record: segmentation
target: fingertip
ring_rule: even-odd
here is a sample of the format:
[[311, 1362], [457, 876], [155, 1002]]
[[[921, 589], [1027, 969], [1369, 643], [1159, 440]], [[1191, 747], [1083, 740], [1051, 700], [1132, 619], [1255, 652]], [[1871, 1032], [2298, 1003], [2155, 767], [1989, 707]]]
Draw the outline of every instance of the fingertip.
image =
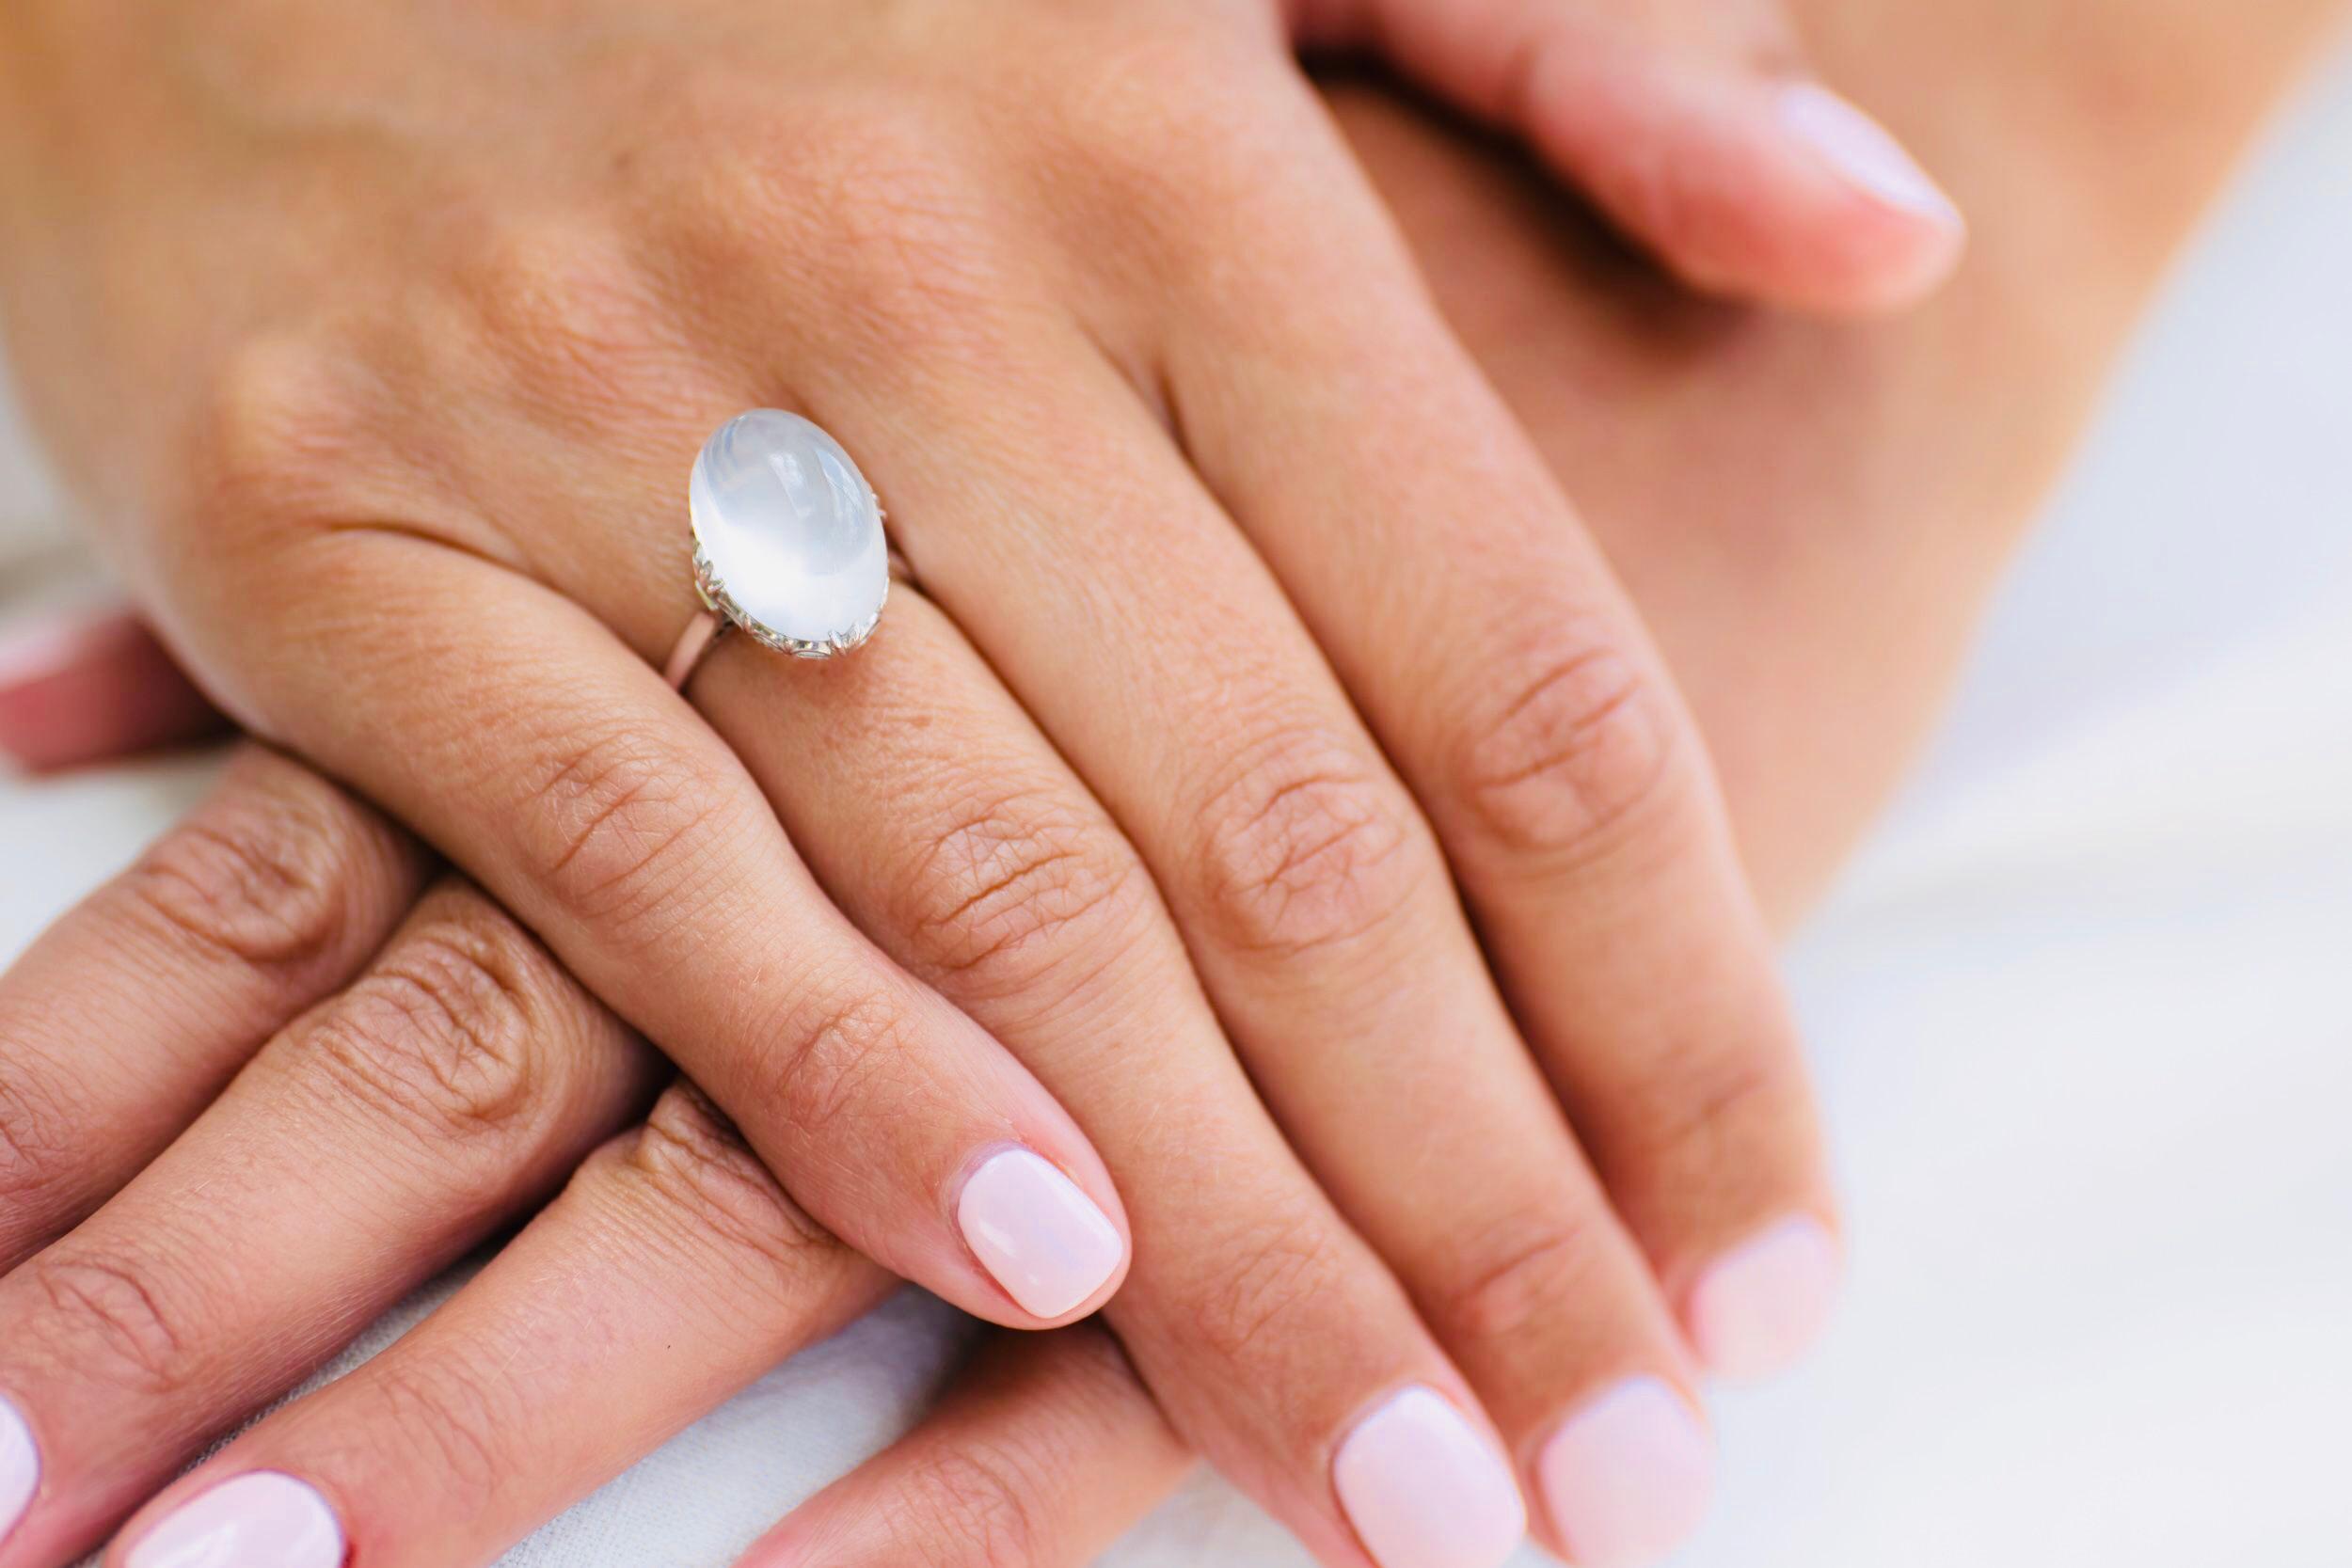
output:
[[42, 1468], [39, 1445], [28, 1421], [12, 1400], [0, 1394], [0, 1543], [4, 1543], [26, 1513], [39, 1489]]
[[1783, 127], [1833, 171], [1873, 200], [1951, 232], [1964, 230], [1964, 221], [1957, 205], [1889, 131], [1853, 103], [1817, 83], [1802, 81], [1785, 85], [1776, 94], [1775, 111]]
[[27, 772], [60, 770], [198, 738], [219, 728], [219, 716], [135, 617], [119, 610], [58, 616], [24, 625], [0, 637], [0, 753]]
[[1810, 162], [1824, 190], [1810, 205], [1819, 238], [1810, 245], [1822, 309], [1851, 313], [1876, 313], [1907, 308], [1924, 299], [1950, 277], [1965, 249], [1968, 224], [1959, 205], [1888, 130], [1851, 102], [1815, 82], [1783, 83], [1772, 91], [1768, 113], [1799, 159]]
[[966, 1176], [955, 1204], [957, 1224], [975, 1258], [1016, 1306], [1042, 1324], [1060, 1324], [1101, 1304], [1123, 1275], [1130, 1253], [1125, 1233], [1077, 1182], [1052, 1162], [1026, 1148], [1006, 1147], [989, 1153]]
[[1652, 50], [1626, 50], [1613, 56], [1605, 71], [1587, 60], [1562, 67], [1528, 95], [1529, 129], [1554, 166], [1683, 282], [1707, 293], [1809, 313], [1840, 316], [1882, 314], [1918, 303], [1949, 277], [1965, 247], [1966, 223], [1958, 206], [1888, 132], [1852, 104], [1811, 80], [1758, 75], [1752, 67]]
[[137, 1533], [114, 1560], [121, 1568], [193, 1568], [198, 1565], [235, 1563], [240, 1568], [342, 1568], [349, 1554], [342, 1525], [334, 1509], [315, 1487], [291, 1475], [268, 1469], [242, 1473], [189, 1495]]
[[1771, 1378], [1794, 1367], [1819, 1340], [1834, 1310], [1843, 1275], [1842, 1250], [1831, 1230], [1812, 1215], [1794, 1215], [1769, 1227], [1723, 1252], [1701, 1274], [1690, 1291], [1684, 1314], [1692, 1344], [1711, 1372], [1739, 1382]]

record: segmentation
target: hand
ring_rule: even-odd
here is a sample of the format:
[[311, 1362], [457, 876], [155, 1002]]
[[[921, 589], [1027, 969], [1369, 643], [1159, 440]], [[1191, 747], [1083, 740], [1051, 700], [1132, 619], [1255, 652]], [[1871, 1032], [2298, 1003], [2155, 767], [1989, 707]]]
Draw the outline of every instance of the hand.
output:
[[[289, 12], [262, 50], [236, 7], [175, 18], [177, 72], [155, 71], [151, 31], [64, 26], [44, 91], [103, 60], [112, 108], [61, 182], [39, 182], [13, 312], [70, 466], [109, 496], [134, 576], [202, 680], [242, 718], [392, 805], [704, 1085], [815, 1218], [864, 1252], [978, 1313], [1023, 1326], [1069, 1321], [1118, 1287], [1129, 1218], [1140, 1246], [1114, 1323], [1180, 1427], [1333, 1561], [1409, 1562], [1429, 1513], [1516, 1540], [1515, 1452], [1568, 1533], [1587, 1416], [1632, 1393], [1675, 1443], [1702, 1452], [1683, 1333], [1718, 1367], [1758, 1370], [1793, 1353], [1818, 1319], [1831, 1267], [1829, 1199], [1790, 1035], [1697, 741], [1645, 641], [1539, 462], [1431, 310], [1384, 214], [1253, 9], [1140, 8], [1110, 20], [939, 7], [903, 29], [867, 7], [644, 11], [619, 4], [573, 10], [562, 34], [477, 11], [420, 30], [379, 9]], [[868, 464], [921, 584], [858, 658], [819, 672], [724, 646], [683, 704], [650, 673], [689, 614], [676, 482], [703, 433], [738, 407], [807, 405]], [[163, 388], [202, 389], [152, 420], [166, 458], [103, 465], [96, 412]], [[1051, 1202], [984, 1211], [966, 1174], [1009, 1148]], [[141, 282], [199, 247], [201, 275], [165, 297]], [[1459, 880], [1503, 974], [1498, 990], [1456, 898]]]
[[[1606, 503], [1595, 515], [1613, 558], [1640, 585], [1685, 686], [1729, 768], [1733, 805], [1763, 895], [1786, 919], [1835, 856], [1949, 668], [1955, 639], [2111, 352], [2133, 300], [2209, 182], [2243, 119], [2207, 130], [2202, 156], [2166, 161], [2187, 198], [2165, 206], [2154, 223], [2111, 211], [2086, 225], [2084, 199], [2067, 187], [2034, 201], [2010, 186], [1992, 251], [1953, 299], [1914, 326], [1865, 336], [1751, 325], [1735, 335], [1622, 271], [1595, 262], [1540, 198], [1372, 96], [1353, 95], [1343, 119], [1431, 268], [1441, 297], [1542, 442], [1597, 475]], [[485, 1533], [548, 1511], [600, 1480], [572, 1451], [551, 1452], [549, 1433], [612, 1435], [608, 1469], [629, 1435], [665, 1429], [692, 1412], [655, 1391], [608, 1400], [598, 1375], [534, 1376], [557, 1345], [633, 1326], [644, 1343], [734, 1346], [738, 1379], [855, 1296], [828, 1262], [838, 1250], [796, 1246], [805, 1267], [770, 1274], [754, 1263], [770, 1236], [809, 1238], [789, 1210], [762, 1207], [771, 1188], [737, 1152], [723, 1180], [684, 1185], [741, 1202], [657, 1224], [658, 1246], [628, 1227], [578, 1226], [569, 1197], [448, 1315], [397, 1346], [375, 1370], [336, 1386], [219, 1460], [173, 1499], [247, 1465], [276, 1464], [359, 1497], [451, 1498], [408, 1513], [484, 1518]], [[936, 1421], [802, 1512], [779, 1542], [813, 1568], [856, 1568], [914, 1556], [945, 1563], [1013, 1559], [1037, 1568], [1085, 1561], [1168, 1483], [1185, 1461], [1115, 1351], [1082, 1334], [1003, 1345]], [[174, 1323], [194, 1316], [215, 1331], [174, 1335], [179, 1411], [219, 1411], [295, 1371], [283, 1348], [314, 1355], [316, 1306], [287, 1289], [255, 1304], [242, 1296], [248, 1279], [272, 1280], [262, 1269], [231, 1280], [259, 1335], [232, 1312], [174, 1307]], [[144, 1159], [141, 1142], [169, 1137], [177, 1123], [135, 1125], [120, 1136], [69, 1136], [76, 1156], [118, 1159], [92, 1175], [74, 1159], [17, 1188], [11, 1259], [25, 1238], [62, 1228]], [[162, 1445], [217, 1415], [158, 1418], [145, 1388], [113, 1389], [104, 1370], [117, 1364], [74, 1349], [92, 1330], [86, 1312], [29, 1314], [27, 1338], [81, 1373], [59, 1398], [68, 1407], [114, 1413], [115, 1423]], [[168, 1229], [145, 1239], [104, 1222], [59, 1250], [113, 1235], [121, 1272], [141, 1288], [111, 1299], [130, 1307], [128, 1341], [174, 1259], [199, 1249]], [[391, 1297], [421, 1266], [404, 1243], [335, 1281], [338, 1324]], [[88, 1020], [76, 1040], [121, 1041], [141, 1050], [138, 1072], [203, 1058], [183, 1037], [156, 1037], [152, 1019]], [[627, 1151], [729, 1149], [696, 1102], [673, 1101]], [[269, 1203], [205, 1210], [202, 1246], [242, 1257], [246, 1230], [270, 1240]], [[405, 1114], [349, 1144], [396, 1169], [431, 1167], [403, 1158], [441, 1118]], [[1790, 463], [1805, 479], [1763, 494], [1741, 479], [1753, 451], [1810, 453]], [[161, 977], [166, 994], [175, 967], [110, 932], [104, 957]], [[376, 1057], [430, 1060], [417, 1025], [443, 1019], [418, 1009]], [[2199, 103], [2237, 104], [2241, 118], [2260, 101], [2223, 90], [2194, 50]], [[1867, 646], [1868, 684], [1856, 696], [1816, 698]], [[483, 1465], [501, 1465], [489, 1515], [458, 1505]], [[190, 837], [215, 854], [250, 835], [216, 814]], [[680, 1323], [707, 1303], [710, 1277], [741, 1293], [739, 1309]], [[261, 987], [232, 959], [244, 986], [204, 990], [212, 1008], [230, 1011]], [[639, 1159], [599, 1161], [580, 1186], [608, 1193]], [[1851, 477], [1892, 460], [1913, 481], [1897, 493]], [[2055, 306], [2076, 330], [2066, 339], [2019, 331]], [[0, 699], [0, 744], [41, 737]], [[1881, 450], [1825, 439], [1821, 426], [1882, 431]], [[237, 778], [263, 794], [282, 765], [255, 758]], [[1953, 144], [1998, 168], [2008, 157], [1995, 137]], [[217, 1141], [266, 1149], [278, 1135], [257, 1113], [246, 1136]], [[104, 975], [50, 995], [123, 997]], [[417, 1105], [437, 1103], [437, 1074], [404, 1078]], [[365, 886], [368, 857], [328, 854], [326, 862]], [[2129, 126], [2102, 126], [2090, 150], [2141, 139]], [[2117, 189], [2097, 159], [2079, 178], [2085, 193]], [[2044, 144], [2045, 167], [2081, 160], [2085, 148]], [[704, 1227], [734, 1240], [716, 1259], [694, 1244]], [[419, 1549], [492, 1550], [489, 1534]], [[679, 1279], [644, 1278], [647, 1259], [682, 1271]], [[596, 1307], [594, 1324], [575, 1325], [564, 1307]], [[484, 1371], [527, 1369], [527, 1390]], [[1694, 356], [1680, 347], [1704, 331], [1717, 346]], [[332, 1056], [314, 1085], [333, 1103]], [[113, 686], [82, 662], [82, 689]], [[315, 854], [335, 832], [296, 833]], [[199, 970], [221, 958], [208, 947], [189, 956]], [[125, 1109], [137, 1109], [139, 1085], [124, 1084]]]

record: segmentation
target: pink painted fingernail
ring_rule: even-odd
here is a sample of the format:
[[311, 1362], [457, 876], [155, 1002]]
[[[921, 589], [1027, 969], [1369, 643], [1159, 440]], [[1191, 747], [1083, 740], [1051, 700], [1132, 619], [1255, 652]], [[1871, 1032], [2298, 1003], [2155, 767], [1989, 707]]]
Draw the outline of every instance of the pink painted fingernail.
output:
[[1686, 1312], [1692, 1342], [1708, 1368], [1722, 1376], [1742, 1379], [1768, 1377], [1793, 1366], [1819, 1337], [1832, 1311], [1842, 1271], [1838, 1244], [1824, 1226], [1809, 1216], [1796, 1216], [1776, 1224], [1724, 1253], [1707, 1268], [1690, 1292]]
[[0, 1540], [5, 1540], [23, 1517], [39, 1486], [40, 1468], [39, 1449], [28, 1424], [12, 1401], [0, 1397]]
[[1692, 1533], [1706, 1512], [1713, 1485], [1713, 1443], [1690, 1407], [1669, 1385], [1645, 1375], [1617, 1384], [1573, 1413], [1546, 1443], [1536, 1462], [1537, 1475], [1552, 1522], [1577, 1568], [1633, 1568], [1659, 1560]]
[[1524, 1506], [1507, 1461], [1452, 1402], [1427, 1386], [1413, 1386], [1392, 1397], [1359, 1420], [1341, 1444], [1333, 1462], [1333, 1482], [1343, 1507], [1365, 1549], [1382, 1568], [1495, 1568], [1515, 1550], [1527, 1533]]
[[1850, 182], [1882, 202], [1957, 228], [1964, 221], [1957, 206], [1880, 122], [1843, 98], [1814, 83], [1798, 83], [1784, 88], [1778, 103], [1782, 122]]
[[1047, 1160], [1025, 1148], [1009, 1148], [990, 1157], [969, 1175], [958, 1201], [958, 1222], [971, 1248], [992, 1275], [1025, 1310], [1041, 1319], [1058, 1318], [1093, 1295], [1118, 1270], [1125, 1250], [1120, 1233], [1073, 1180]]
[[316, 1490], [288, 1474], [256, 1470], [233, 1478], [197, 1495], [163, 1518], [139, 1539], [124, 1559], [125, 1568], [340, 1568], [347, 1556], [342, 1530], [331, 1508]]

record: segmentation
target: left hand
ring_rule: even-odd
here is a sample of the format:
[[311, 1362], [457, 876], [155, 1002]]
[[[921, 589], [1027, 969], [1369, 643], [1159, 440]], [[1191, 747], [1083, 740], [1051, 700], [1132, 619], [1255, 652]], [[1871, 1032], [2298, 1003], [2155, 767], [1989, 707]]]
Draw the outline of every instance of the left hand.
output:
[[[1347, 120], [1460, 325], [1543, 445], [1586, 476], [1594, 526], [1647, 611], [1722, 759], [1757, 893], [1785, 924], [1802, 905], [1900, 763], [1983, 591], [2146, 284], [2196, 202], [2173, 200], [2157, 233], [2084, 228], [2077, 184], [2060, 183], [2039, 211], [1999, 214], [2002, 258], [1915, 325], [1865, 335], [1749, 323], [1737, 332], [1614, 268], [1582, 269], [1539, 199], [1410, 118], [1358, 97]], [[873, 1274], [813, 1234], [691, 1098], [672, 1097], [646, 1132], [614, 1147], [453, 1307], [360, 1373], [265, 1424], [170, 1497], [254, 1464], [295, 1465], [405, 1507], [366, 1541], [365, 1564], [448, 1563], [484, 1555], [879, 1288]], [[1000, 1342], [970, 1388], [916, 1434], [801, 1511], [779, 1542], [794, 1568], [866, 1568], [906, 1560], [1071, 1568], [1125, 1528], [1187, 1463], [1114, 1349], [1088, 1328]], [[151, 944], [177, 926], [104, 924], [106, 967], [135, 963], [144, 982], [134, 993], [27, 959], [24, 1006], [0, 1009], [0, 1031], [51, 1017], [86, 1085], [134, 1109], [160, 1092], [159, 1059], [214, 1085], [236, 1069], [256, 1038], [326, 991], [392, 921], [420, 871], [369, 816], [258, 760], [241, 777], [296, 840], [344, 846], [321, 861], [266, 855], [182, 911], [225, 916], [229, 949], [208, 942], [179, 963]], [[172, 1155], [109, 1212], [167, 1221], [157, 1256], [213, 1262], [239, 1298], [192, 1321], [180, 1295], [159, 1295], [139, 1246], [100, 1245], [75, 1314], [21, 1320], [17, 1339], [129, 1377], [126, 1467], [160, 1474], [212, 1420], [294, 1372], [488, 1221], [480, 1205], [427, 1202], [434, 1161], [401, 1162], [397, 1135], [292, 1147], [286, 1163], [303, 1187], [358, 1161], [390, 1160], [421, 1241], [370, 1256], [390, 1276], [354, 1294], [349, 1275], [234, 1271], [240, 1195], [263, 1214], [270, 1193], [221, 1188]], [[0, 1251], [12, 1262], [128, 1180], [210, 1091], [163, 1093], [164, 1110], [97, 1138], [53, 1120], [21, 1150], [72, 1153], [47, 1180], [19, 1157]], [[512, 960], [546, 1022], [590, 1042], [589, 1076], [641, 1074], [634, 1048], [550, 974], [507, 923], [440, 892], [413, 933], [430, 954], [452, 933]], [[399, 952], [371, 991], [413, 1098], [377, 1101], [398, 1129], [432, 1130], [453, 1040], [495, 1041], [439, 1009], [381, 1007], [383, 993], [417, 997]], [[608, 1400], [607, 1362], [520, 1387], [503, 1373], [546, 1365], [549, 1347], [643, 1333], [645, 1343], [708, 1348], [686, 1400], [638, 1386]], [[301, 1051], [297, 1035], [216, 1110], [208, 1147], [248, 1160], [276, 1137], [235, 1134], [246, 1118], [297, 1111], [295, 1059], [331, 1075], [343, 1054]], [[610, 1089], [568, 1107], [509, 1146], [552, 1180], [551, 1142], [582, 1148], [622, 1114]], [[0, 1563], [54, 1562], [103, 1514], [86, 1506], [8, 1541]], [[240, 904], [246, 890], [306, 891], [307, 922]], [[253, 816], [200, 822], [198, 847], [233, 853]], [[1745, 479], [1754, 451], [1782, 452], [1787, 478], [1759, 493]], [[2105, 190], [2104, 166], [2047, 145], [2039, 155]], [[324, 1093], [297, 1127], [329, 1132], [342, 1097]], [[2013, 330], [2058, 307], [2070, 335]], [[1994, 136], [1975, 148], [1988, 169], [2015, 154]], [[102, 1214], [87, 1240], [133, 1238]], [[111, 995], [132, 1010], [112, 1021], [87, 1000]], [[552, 1445], [549, 1434], [595, 1437], [594, 1451]], [[172, 1006], [183, 968], [202, 983]], [[1839, 434], [1877, 431], [1867, 451]]]
[[[1257, 5], [767, 4], [274, 7], [37, 2], [56, 48], [33, 126], [52, 133], [8, 297], [71, 466], [105, 494], [144, 594], [212, 690], [422, 831], [713, 1096], [813, 1216], [879, 1260], [982, 1315], [1032, 1327], [1112, 1303], [1121, 1339], [1182, 1429], [1336, 1566], [1359, 1563], [1378, 1521], [1418, 1539], [1476, 1509], [1493, 1551], [1519, 1535], [1519, 1492], [1598, 1497], [1585, 1422], [1633, 1412], [1676, 1441], [1677, 1494], [1704, 1485], [1692, 1343], [1717, 1370], [1759, 1370], [1798, 1350], [1833, 1288], [1832, 1209], [1793, 1039], [1696, 734], [1557, 486], [1436, 314], [1391, 227]], [[652, 670], [691, 617], [683, 531], [659, 525], [696, 442], [724, 414], [773, 400], [809, 406], [871, 464], [918, 580], [866, 655], [818, 673], [723, 646], [684, 703]], [[1020, 1300], [981, 1247], [1054, 1260], [1021, 1204], [964, 1223], [961, 1179], [1008, 1136], [1030, 1143], [1143, 1243]], [[131, 1485], [72, 1425], [47, 1453], [57, 1489]], [[148, 409], [126, 463], [119, 410]]]

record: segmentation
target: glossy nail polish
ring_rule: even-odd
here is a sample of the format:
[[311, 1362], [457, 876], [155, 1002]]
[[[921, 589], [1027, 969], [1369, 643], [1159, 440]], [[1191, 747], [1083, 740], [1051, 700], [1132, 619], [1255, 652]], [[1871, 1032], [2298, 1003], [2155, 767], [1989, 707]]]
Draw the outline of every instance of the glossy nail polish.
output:
[[1120, 1233], [1073, 1180], [1050, 1162], [1026, 1148], [1009, 1148], [990, 1157], [968, 1176], [957, 1203], [958, 1223], [973, 1254], [1023, 1309], [1043, 1320], [1061, 1317], [1095, 1294], [1119, 1268], [1125, 1251]]
[[4, 1541], [22, 1519], [39, 1487], [40, 1469], [40, 1452], [28, 1423], [12, 1401], [0, 1396], [0, 1541]]
[[1510, 1465], [1481, 1431], [1447, 1397], [1418, 1384], [1400, 1392], [1361, 1418], [1343, 1440], [1333, 1461], [1333, 1483], [1343, 1510], [1367, 1552], [1383, 1568], [1495, 1568], [1516, 1549], [1527, 1532], [1524, 1507]]
[[1795, 1364], [1819, 1338], [1834, 1307], [1842, 1268], [1837, 1242], [1819, 1220], [1794, 1215], [1727, 1249], [1702, 1273], [1687, 1297], [1686, 1319], [1692, 1343], [1708, 1368], [1719, 1375], [1745, 1380], [1771, 1376]]
[[1778, 105], [1782, 123], [1850, 182], [1881, 202], [1956, 228], [1963, 224], [1961, 214], [1951, 200], [1891, 135], [1873, 119], [1838, 95], [1812, 83], [1800, 83], [1784, 89]]
[[1536, 1460], [1537, 1477], [1552, 1524], [1577, 1568], [1639, 1568], [1661, 1560], [1695, 1529], [1706, 1511], [1713, 1487], [1714, 1457], [1711, 1439], [1681, 1395], [1661, 1380], [1645, 1376], [1622, 1381], [1575, 1410], [1546, 1442]]
[[346, 1554], [342, 1529], [330, 1507], [316, 1490], [288, 1474], [256, 1470], [227, 1480], [192, 1497], [144, 1532], [124, 1558], [124, 1568], [342, 1568]]

